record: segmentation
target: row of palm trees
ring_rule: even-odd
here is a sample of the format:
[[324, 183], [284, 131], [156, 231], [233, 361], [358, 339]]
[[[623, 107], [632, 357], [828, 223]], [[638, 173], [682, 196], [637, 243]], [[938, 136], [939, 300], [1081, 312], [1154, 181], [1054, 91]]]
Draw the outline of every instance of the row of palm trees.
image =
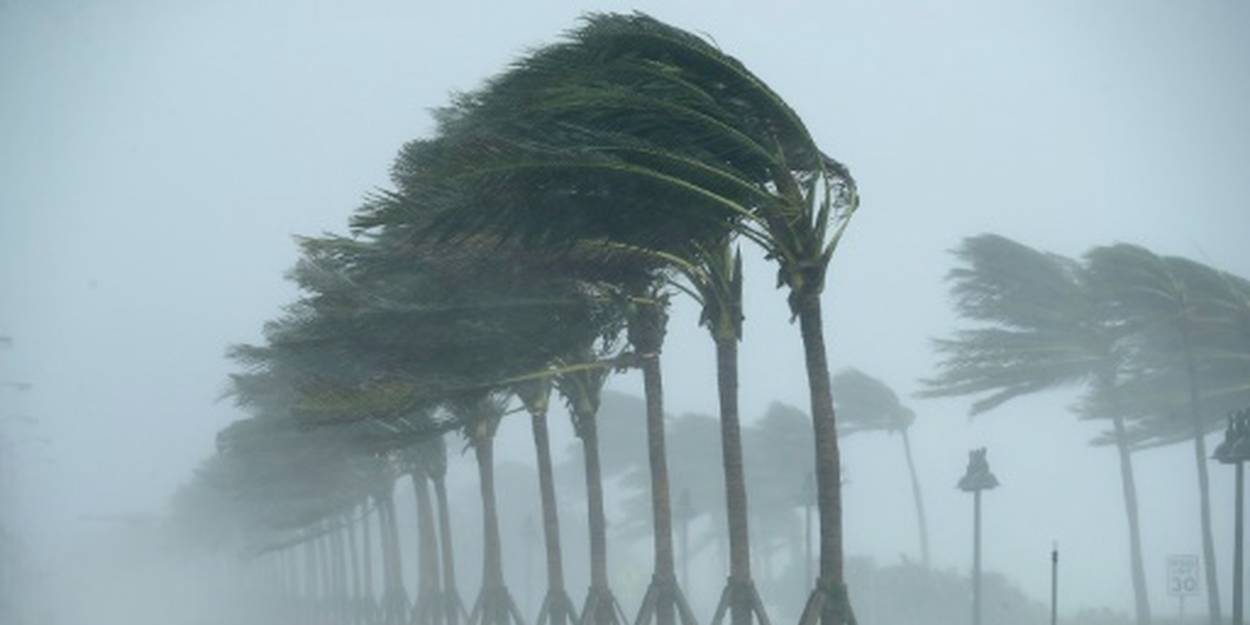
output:
[[949, 275], [954, 303], [960, 316], [974, 325], [935, 343], [942, 360], [922, 396], [980, 395], [971, 408], [972, 415], [988, 411], [1019, 397], [1059, 387], [1078, 387], [1082, 394], [1072, 411], [1080, 418], [1109, 422], [1109, 429], [1092, 443], [1115, 448], [1118, 456], [1130, 547], [1136, 623], [1144, 625], [1152, 620], [1142, 555], [1138, 495], [1132, 461], [1132, 452], [1179, 443], [1193, 444], [1209, 617], [1212, 625], [1222, 624], [1217, 559], [1211, 525], [1206, 435], [1224, 427], [1226, 415], [1250, 404], [1250, 281], [1187, 258], [1159, 255], [1137, 245], [1119, 244], [1092, 248], [1079, 260], [1035, 249], [1001, 236], [988, 234], [967, 238], [955, 252], [960, 263]]
[[[742, 334], [742, 272], [737, 240], [758, 244], [775, 263], [801, 331], [810, 394], [820, 526], [819, 571], [802, 622], [854, 623], [842, 572], [840, 465], [820, 302], [828, 264], [859, 199], [847, 169], [820, 150], [795, 112], [756, 75], [706, 40], [641, 14], [590, 15], [561, 41], [528, 54], [477, 91], [459, 96], [439, 112], [436, 136], [406, 144], [392, 167], [393, 190], [376, 192], [352, 217], [353, 238], [329, 236], [301, 240], [302, 258], [290, 275], [304, 295], [265, 329], [265, 344], [231, 349], [244, 371], [232, 377], [230, 393], [254, 416], [221, 432], [219, 448], [233, 488], [256, 507], [259, 525], [294, 539], [371, 500], [392, 543], [395, 521], [388, 488], [396, 471], [410, 472], [421, 492], [424, 443], [456, 429], [469, 441], [477, 458], [483, 508], [483, 580], [469, 622], [522, 622], [503, 580], [493, 477], [493, 441], [496, 427], [515, 399], [531, 418], [540, 477], [548, 561], [548, 592], [541, 619], [562, 625], [578, 617], [564, 586], [545, 414], [552, 389], [567, 402], [584, 455], [591, 561], [589, 586], [579, 621], [605, 625], [626, 620], [609, 585], [597, 415], [603, 387], [610, 373], [635, 369], [642, 373], [646, 402], [654, 561], [653, 576], [636, 623], [694, 622], [674, 572], [671, 501], [665, 442], [661, 357], [672, 289], [696, 299], [715, 348], [730, 549], [729, 576], [715, 620], [727, 613], [734, 625], [767, 620], [752, 577], [742, 443], [738, 412], [737, 344]], [[425, 523], [418, 614], [438, 595], [445, 608], [456, 601], [434, 579], [432, 522]], [[388, 575], [383, 612], [394, 622], [401, 599], [395, 573]], [[457, 619], [449, 606], [429, 618]]]

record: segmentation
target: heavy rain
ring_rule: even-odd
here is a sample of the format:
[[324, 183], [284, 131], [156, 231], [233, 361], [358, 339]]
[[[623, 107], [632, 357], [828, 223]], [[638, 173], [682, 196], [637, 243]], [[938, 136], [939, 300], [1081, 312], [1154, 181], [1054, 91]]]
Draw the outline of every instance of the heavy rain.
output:
[[1243, 484], [1250, 439], [1250, 5], [1234, 2], [521, 2], [511, 3], [0, 0], [0, 625], [1244, 625]]

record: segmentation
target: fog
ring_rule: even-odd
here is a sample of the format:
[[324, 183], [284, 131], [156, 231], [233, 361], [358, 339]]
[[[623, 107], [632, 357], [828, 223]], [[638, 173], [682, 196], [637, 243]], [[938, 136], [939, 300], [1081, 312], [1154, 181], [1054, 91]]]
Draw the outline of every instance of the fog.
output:
[[[292, 236], [348, 231], [347, 220], [369, 192], [390, 186], [389, 167], [402, 144], [435, 132], [431, 110], [488, 79], [533, 47], [554, 41], [586, 11], [640, 11], [708, 37], [770, 84], [802, 117], [821, 148], [851, 168], [862, 201], [833, 259], [822, 301], [831, 370], [855, 366], [888, 383], [917, 415], [910, 436], [928, 519], [932, 568], [964, 580], [971, 565], [971, 498], [955, 488], [972, 449], [985, 446], [1001, 487], [984, 494], [984, 567], [1042, 606], [1049, 602], [1051, 544], [1060, 549], [1060, 618], [1106, 608], [1131, 621], [1134, 602], [1117, 460], [1112, 448], [1088, 445], [1107, 425], [1074, 417], [1075, 387], [1030, 394], [972, 419], [970, 397], [916, 398], [940, 361], [931, 341], [962, 327], [945, 280], [963, 238], [989, 232], [1076, 259], [1095, 246], [1128, 243], [1250, 277], [1250, 176], [1250, 7], [1242, 3], [872, 3], [482, 3], [320, 2], [316, 3], [9, 1], [0, 12], [0, 337], [0, 458], [0, 525], [16, 544], [6, 569], [19, 572], [0, 618], [23, 624], [266, 623], [265, 577], [231, 550], [210, 554], [178, 545], [166, 532], [172, 496], [214, 452], [216, 432], [248, 414], [222, 395], [236, 366], [222, 355], [230, 344], [263, 342], [262, 326], [300, 295], [285, 275], [300, 255]], [[850, 569], [894, 566], [919, 559], [912, 496], [897, 434], [867, 432], [841, 438], [845, 548]], [[745, 245], [744, 333], [740, 348], [741, 418], [749, 431], [777, 401], [809, 412], [803, 347], [772, 263]], [[1149, 599], [1157, 623], [1175, 622], [1178, 605], [1164, 583], [1168, 555], [1202, 553], [1192, 444], [1182, 443], [1134, 453]], [[540, 524], [529, 419], [505, 416], [495, 444], [507, 583], [530, 619], [544, 592], [542, 539], [522, 528], [526, 516]], [[663, 355], [666, 413], [718, 415], [715, 351], [689, 297], [674, 298]], [[580, 448], [564, 404], [553, 397], [550, 419], [569, 592], [579, 606], [587, 583], [586, 510]], [[452, 436], [448, 474], [462, 596], [471, 603], [481, 579], [480, 504], [472, 450]], [[651, 540], [617, 533], [635, 489], [623, 475], [605, 476], [613, 588], [631, 621], [651, 573]], [[1213, 461], [1209, 466], [1213, 532], [1226, 618], [1232, 597], [1233, 470]], [[711, 548], [692, 560], [688, 595], [701, 623], [709, 622], [727, 572]], [[408, 586], [416, 577], [413, 491], [405, 477], [395, 488]], [[766, 597], [774, 622], [797, 622], [804, 592]], [[608, 378], [609, 400], [643, 396], [642, 376], [632, 370]], [[886, 606], [857, 605], [859, 622], [871, 625]], [[1187, 618], [1206, 614], [1205, 595], [1185, 599]], [[710, 536], [711, 519], [703, 518], [691, 532]], [[698, 453], [721, 459], [716, 439]]]

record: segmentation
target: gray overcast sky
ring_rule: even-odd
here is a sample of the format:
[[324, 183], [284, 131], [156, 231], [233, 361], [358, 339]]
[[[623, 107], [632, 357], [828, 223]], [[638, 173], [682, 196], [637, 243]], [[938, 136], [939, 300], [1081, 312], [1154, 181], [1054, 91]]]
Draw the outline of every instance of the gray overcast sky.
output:
[[[8, 403], [38, 417], [56, 464], [24, 463], [24, 472], [39, 488], [25, 497], [45, 537], [81, 530], [80, 514], [151, 513], [211, 448], [214, 431], [240, 415], [227, 403], [214, 403], [229, 367], [221, 355], [227, 343], [257, 340], [261, 324], [295, 295], [281, 275], [295, 257], [290, 235], [339, 230], [364, 193], [386, 182], [387, 165], [402, 142], [430, 131], [429, 109], [481, 81], [530, 46], [551, 40], [585, 10], [640, 10], [710, 36], [772, 84], [802, 114], [826, 149], [853, 168], [865, 200], [830, 276], [827, 329], [834, 364], [856, 364], [910, 393], [933, 364], [928, 341], [953, 325], [941, 278], [960, 237], [990, 230], [1069, 255], [1101, 243], [1129, 240], [1250, 276], [1250, 175], [1250, 4], [1242, 2], [737, 2], [731, 3], [403, 2], [113, 2], [0, 0], [0, 331], [17, 339], [0, 361], [0, 376], [30, 379], [36, 390]], [[915, 440], [935, 531], [935, 556], [941, 566], [965, 566], [967, 501], [952, 489], [970, 446], [987, 443], [1004, 488], [990, 496], [987, 564], [1010, 572], [1038, 597], [1045, 587], [1044, 552], [1055, 538], [1071, 551], [1071, 607], [1109, 602], [1128, 607], [1123, 521], [1113, 455], [1082, 445], [1097, 430], [1064, 412], [1069, 395], [1026, 400], [969, 423], [964, 401], [913, 402], [921, 416]], [[858, 436], [846, 444], [849, 551], [889, 559], [915, 551], [911, 513], [895, 440]], [[743, 414], [757, 416], [772, 399], [806, 405], [800, 346], [768, 266], [755, 258], [749, 266], [746, 338], [742, 350]], [[1165, 554], [1199, 551], [1191, 451], [1180, 447], [1139, 456], [1149, 571], [1157, 609], [1167, 611], [1161, 580]], [[666, 360], [669, 404], [674, 411], [715, 411], [711, 345], [684, 303], [674, 319]], [[1216, 535], [1228, 549], [1229, 478], [1214, 468]], [[529, 461], [523, 423], [506, 425], [504, 456]], [[616, 388], [637, 390], [638, 380], [621, 379]]]

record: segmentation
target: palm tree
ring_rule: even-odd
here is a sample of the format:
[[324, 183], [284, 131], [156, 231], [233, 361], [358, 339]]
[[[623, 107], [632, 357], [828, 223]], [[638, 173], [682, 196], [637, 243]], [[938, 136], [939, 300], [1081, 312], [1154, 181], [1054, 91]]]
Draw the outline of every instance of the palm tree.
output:
[[720, 408], [721, 442], [729, 548], [729, 576], [713, 618], [713, 625], [719, 625], [728, 609], [733, 625], [749, 625], [754, 616], [764, 623], [768, 620], [751, 574], [751, 565], [748, 503], [738, 402], [738, 344], [742, 335], [742, 268], [741, 253], [731, 247], [727, 237], [707, 246], [695, 243], [685, 250], [659, 254], [685, 279], [675, 284], [698, 302], [702, 309], [700, 321], [710, 332], [716, 352], [718, 397]]
[[[771, 527], [763, 528], [765, 535], [784, 534], [789, 527], [792, 537], [792, 560], [804, 570], [803, 584], [811, 580], [812, 553], [811, 534], [811, 508], [815, 505], [814, 460], [806, 453], [811, 443], [811, 417], [801, 409], [779, 402], [772, 402], [761, 417], [745, 431], [749, 482], [748, 487], [753, 496], [751, 500], [753, 518], [773, 521]], [[796, 588], [782, 586], [788, 601], [801, 602], [806, 589], [805, 585]], [[804, 509], [803, 523], [800, 527], [794, 511], [798, 508]], [[778, 462], [777, 458], [786, 458], [787, 462]]]
[[[583, 242], [555, 253], [509, 248], [510, 267], [549, 279], [553, 275], [562, 277], [564, 286], [576, 285], [614, 303], [625, 311], [628, 338], [635, 352], [634, 365], [642, 371], [646, 398], [655, 559], [655, 571], [642, 608], [645, 622], [654, 615], [660, 625], [672, 625], [675, 608], [680, 607], [684, 622], [692, 622], [673, 570], [672, 527], [663, 423], [663, 393], [660, 358], [667, 320], [667, 295], [662, 292], [664, 281], [660, 268], [665, 261], [641, 249], [620, 247], [596, 240]], [[445, 131], [437, 140], [409, 142], [395, 163], [393, 179], [398, 192], [380, 194], [355, 221], [359, 229], [381, 226], [402, 229], [439, 216], [430, 197], [446, 177], [448, 147], [457, 145], [454, 133]], [[443, 112], [444, 129], [455, 125], [464, 112], [455, 108]], [[475, 239], [462, 235], [456, 239], [457, 248]], [[395, 221], [399, 210], [410, 222]], [[413, 222], [416, 206], [424, 212]]]
[[417, 589], [417, 595], [413, 609], [415, 622], [419, 625], [432, 625], [441, 623], [444, 617], [438, 548], [438, 541], [434, 519], [434, 509], [430, 494], [430, 477], [427, 470], [427, 462], [423, 456], [437, 452], [430, 447], [435, 443], [427, 441], [404, 450], [402, 457], [404, 466], [413, 486], [418, 529], [417, 550], [419, 575]]
[[[1018, 397], [1058, 387], [1081, 385], [1102, 396], [1113, 393], [1126, 368], [1126, 355], [1119, 343], [1122, 334], [1097, 301], [1096, 290], [1079, 264], [1069, 259], [1043, 252], [998, 235], [985, 234], [965, 239], [954, 255], [963, 263], [948, 274], [956, 310], [963, 317], [977, 323], [977, 328], [957, 331], [953, 338], [937, 340], [936, 346], [943, 359], [934, 378], [926, 381], [922, 397], [985, 395], [972, 404], [970, 412], [976, 416]], [[1137, 623], [1143, 625], [1150, 622], [1148, 594], [1142, 559], [1136, 485], [1131, 460], [1131, 445], [1122, 411], [1109, 411], [1114, 428], [1128, 528]]]
[[[555, 379], [555, 386], [567, 403], [576, 434], [582, 441], [588, 515], [590, 546], [590, 580], [586, 599], [581, 612], [581, 625], [624, 625], [627, 621], [608, 584], [607, 563], [606, 526], [601, 470], [599, 464], [599, 444], [597, 426], [597, 416], [602, 389], [609, 373], [607, 368], [599, 366], [565, 368]], [[613, 355], [615, 337], [608, 333], [599, 341], [600, 345], [586, 344], [579, 353], [573, 353], [576, 362], [591, 363]]]
[[551, 383], [550, 378], [544, 377], [518, 384], [514, 389], [518, 397], [531, 415], [531, 429], [535, 443], [536, 459], [539, 481], [547, 566], [547, 590], [539, 610], [535, 625], [567, 625], [578, 620], [576, 609], [565, 587], [558, 514], [547, 421]]
[[[821, 511], [821, 577], [811, 602], [808, 621], [820, 615], [827, 625], [852, 621], [842, 573], [840, 469], [820, 302], [827, 265], [858, 200], [847, 169], [820, 151], [793, 110], [743, 65], [698, 37], [640, 14], [591, 16], [565, 43], [549, 46], [525, 59], [482, 91], [463, 98], [458, 109], [443, 120], [443, 136], [455, 137], [445, 172], [423, 195], [444, 203], [437, 227], [445, 234], [490, 229], [530, 242], [566, 245], [572, 240], [603, 239], [667, 250], [715, 232], [712, 240], [730, 230], [762, 246], [779, 264], [780, 283], [789, 287], [791, 310], [800, 321], [814, 418]], [[361, 223], [405, 220], [401, 210], [366, 215]]]
[[[1120, 393], [1131, 405], [1125, 409], [1150, 417], [1130, 435], [1137, 446], [1153, 446], [1188, 439], [1193, 443], [1199, 490], [1199, 506], [1210, 623], [1222, 623], [1215, 549], [1211, 519], [1205, 435], [1222, 427], [1222, 417], [1250, 392], [1244, 376], [1250, 371], [1250, 333], [1246, 333], [1246, 281], [1194, 261], [1176, 257], [1162, 257], [1136, 245], [1120, 244], [1092, 249], [1086, 256], [1091, 279], [1113, 317], [1129, 331], [1136, 365], [1135, 377], [1122, 385], [1125, 389], [1146, 390], [1136, 394]], [[1188, 411], [1189, 420], [1169, 417]]]
[[927, 569], [930, 565], [929, 542], [922, 495], [913, 457], [908, 431], [915, 420], [915, 413], [901, 402], [892, 389], [882, 382], [857, 369], [848, 368], [841, 371], [833, 377], [832, 384], [842, 416], [841, 431], [847, 435], [862, 431], [881, 431], [900, 434], [912, 487], [913, 498], [916, 511], [922, 562]]

